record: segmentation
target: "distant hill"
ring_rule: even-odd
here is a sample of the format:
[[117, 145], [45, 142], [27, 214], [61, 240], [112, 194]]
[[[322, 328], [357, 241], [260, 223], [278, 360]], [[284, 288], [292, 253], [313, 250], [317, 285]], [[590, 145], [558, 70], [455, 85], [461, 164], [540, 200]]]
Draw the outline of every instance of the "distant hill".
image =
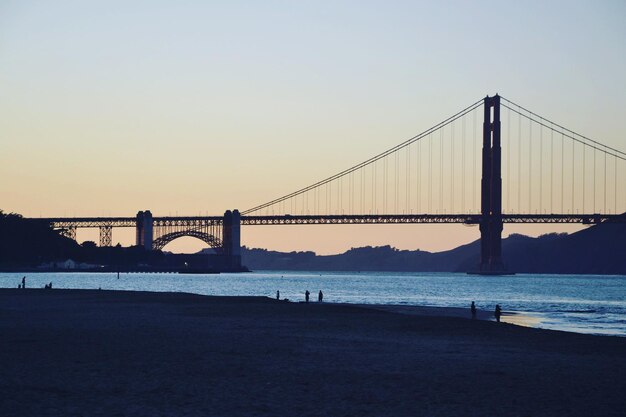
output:
[[[600, 224], [572, 234], [548, 234], [536, 238], [515, 234], [503, 240], [503, 254], [505, 263], [510, 271], [520, 273], [565, 273], [606, 274], [626, 274], [626, 224]], [[319, 256], [312, 252], [291, 252], [287, 253], [242, 247], [242, 263], [252, 270], [323, 270], [346, 271], [399, 271], [434, 272], [464, 272], [477, 269], [480, 249], [478, 240], [448, 251], [432, 253], [425, 251], [398, 250], [389, 246], [353, 248], [342, 254], [323, 256]]]

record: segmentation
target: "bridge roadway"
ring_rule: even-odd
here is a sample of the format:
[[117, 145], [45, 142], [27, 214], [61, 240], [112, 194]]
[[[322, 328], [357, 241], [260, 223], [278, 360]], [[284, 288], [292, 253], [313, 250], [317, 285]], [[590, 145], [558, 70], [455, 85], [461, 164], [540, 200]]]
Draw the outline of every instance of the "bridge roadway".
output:
[[[393, 215], [388, 214], [348, 215], [287, 215], [241, 216], [241, 225], [299, 225], [332, 224], [467, 224], [471, 225], [480, 223], [481, 214], [415, 214]], [[521, 224], [528, 223], [578, 224], [598, 224], [605, 221], [610, 222], [626, 223], [626, 214], [502, 214], [503, 223]], [[49, 223], [56, 228], [66, 228], [70, 227], [83, 228], [110, 227], [136, 227], [137, 223], [136, 217], [65, 217], [61, 218], [38, 218], [37, 220]], [[153, 217], [154, 226], [196, 227], [223, 224], [224, 216], [169, 216], [167, 217]]]

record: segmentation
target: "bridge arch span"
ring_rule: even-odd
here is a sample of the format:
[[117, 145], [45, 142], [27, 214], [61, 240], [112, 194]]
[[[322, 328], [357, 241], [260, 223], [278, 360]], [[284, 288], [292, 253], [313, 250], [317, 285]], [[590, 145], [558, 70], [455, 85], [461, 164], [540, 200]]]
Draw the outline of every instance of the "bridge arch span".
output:
[[163, 235], [153, 241], [153, 250], [161, 250], [169, 243], [176, 239], [183, 237], [193, 237], [198, 239], [208, 244], [212, 248], [216, 250], [219, 254], [222, 250], [222, 243], [220, 239], [208, 233], [203, 232], [194, 230], [184, 230], [170, 233]]

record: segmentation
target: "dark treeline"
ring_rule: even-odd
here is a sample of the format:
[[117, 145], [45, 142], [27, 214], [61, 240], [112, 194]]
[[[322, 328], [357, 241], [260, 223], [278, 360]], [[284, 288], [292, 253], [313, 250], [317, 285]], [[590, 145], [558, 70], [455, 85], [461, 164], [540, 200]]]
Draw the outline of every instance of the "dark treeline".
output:
[[[536, 238], [515, 234], [503, 240], [503, 256], [510, 272], [525, 273], [617, 274], [626, 274], [626, 224], [602, 224], [589, 227], [573, 234], [547, 234]], [[342, 254], [325, 256], [318, 256], [313, 252], [291, 252], [287, 253], [258, 249], [242, 248], [242, 262], [253, 270], [311, 270], [346, 271], [467, 272], [477, 269], [480, 250], [479, 240], [448, 251], [434, 253], [417, 250], [413, 251], [396, 249], [389, 246], [354, 248]]]
[[33, 219], [24, 219], [21, 215], [13, 213], [6, 214], [0, 210], [0, 267], [7, 268], [14, 268], [35, 267], [48, 262], [55, 262], [70, 259], [76, 262], [101, 265], [124, 266], [158, 263], [165, 256], [161, 251], [149, 252], [140, 247], [99, 247], [93, 242], [87, 241], [80, 245], [75, 241], [60, 234], [58, 230], [53, 230], [48, 223]]

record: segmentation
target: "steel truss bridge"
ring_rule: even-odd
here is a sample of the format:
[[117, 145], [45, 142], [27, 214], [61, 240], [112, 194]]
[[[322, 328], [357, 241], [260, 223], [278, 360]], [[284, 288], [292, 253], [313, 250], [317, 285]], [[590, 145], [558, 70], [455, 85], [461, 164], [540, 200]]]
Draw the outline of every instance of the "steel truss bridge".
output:
[[77, 228], [99, 228], [101, 246], [111, 246], [113, 228], [133, 227], [136, 231], [136, 244], [149, 250], [160, 249], [177, 238], [188, 236], [200, 239], [219, 253], [233, 258], [235, 264], [240, 261], [240, 226], [268, 225], [409, 224], [455, 224], [478, 225], [480, 230], [481, 255], [477, 272], [491, 274], [507, 272], [501, 253], [501, 236], [504, 224], [575, 224], [626, 223], [626, 209], [626, 153], [581, 135], [496, 94], [480, 100], [423, 132], [377, 155], [325, 179], [242, 212], [228, 210], [221, 216], [183, 216], [153, 217], [150, 211], [141, 211], [134, 217], [39, 218], [75, 240]]

